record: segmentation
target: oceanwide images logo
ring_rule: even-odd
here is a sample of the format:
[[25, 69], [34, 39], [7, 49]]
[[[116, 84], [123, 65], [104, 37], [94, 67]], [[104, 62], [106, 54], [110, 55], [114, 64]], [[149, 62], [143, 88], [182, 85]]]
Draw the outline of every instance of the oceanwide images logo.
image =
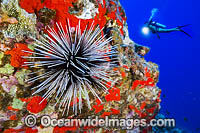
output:
[[[91, 117], [78, 119], [59, 119], [51, 118], [50, 116], [46, 115], [44, 116], [42, 116], [40, 120], [40, 124], [45, 127], [50, 127], [48, 126], [55, 127], [57, 126], [62, 127], [74, 127], [72, 126], [79, 127], [91, 126], [94, 127], [104, 127], [117, 128], [128, 129], [132, 129], [136, 127], [140, 127], [155, 126], [175, 127], [175, 120], [173, 119], [152, 119], [149, 124], [148, 124], [146, 119], [122, 119], [124, 118], [118, 119], [114, 119], [110, 118], [107, 116], [104, 118], [100, 118], [97, 116], [94, 118]], [[30, 127], [34, 127], [36, 124], [37, 120], [36, 116], [32, 115], [28, 115], [25, 119], [25, 122], [26, 126]]]

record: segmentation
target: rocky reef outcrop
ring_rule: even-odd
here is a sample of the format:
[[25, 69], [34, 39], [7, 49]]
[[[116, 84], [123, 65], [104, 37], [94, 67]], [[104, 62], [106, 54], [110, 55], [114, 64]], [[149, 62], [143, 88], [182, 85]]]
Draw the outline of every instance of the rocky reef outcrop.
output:
[[[118, 131], [127, 129], [126, 125], [122, 127], [103, 127], [87, 126], [81, 127], [77, 126], [67, 127], [45, 127], [41, 126], [40, 120], [43, 115], [48, 115], [52, 118], [68, 118], [72, 119], [85, 118], [89, 116], [103, 118], [107, 116], [111, 118], [144, 119], [148, 121], [156, 116], [160, 109], [160, 100], [161, 91], [157, 86], [159, 75], [159, 69], [157, 64], [145, 61], [145, 55], [149, 52], [149, 48], [138, 44], [130, 39], [129, 37], [125, 11], [118, 0], [36, 0], [32, 1], [28, 0], [1, 0], [0, 23], [0, 84], [0, 109], [1, 113], [0, 120], [0, 130], [6, 132], [56, 132], [94, 130], [103, 132], [110, 131]], [[83, 105], [82, 110], [75, 115], [73, 108], [73, 103], [70, 107], [68, 115], [63, 115], [63, 109], [54, 105], [56, 100], [49, 100], [41, 98], [47, 89], [42, 92], [35, 95], [31, 95], [37, 90], [32, 90], [33, 86], [40, 83], [36, 82], [29, 84], [25, 81], [29, 78], [28, 73], [34, 73], [37, 69], [26, 66], [25, 62], [30, 61], [22, 56], [35, 56], [31, 52], [35, 51], [35, 39], [42, 41], [42, 37], [48, 34], [48, 27], [58, 30], [55, 23], [60, 23], [67, 26], [67, 19], [70, 23], [70, 27], [76, 27], [80, 23], [80, 28], [82, 32], [87, 25], [99, 26], [102, 30], [100, 36], [107, 38], [112, 37], [112, 41], [107, 44], [107, 50], [114, 50], [118, 55], [115, 61], [115, 67], [110, 67], [108, 77], [109, 81], [104, 84], [108, 90], [108, 94], [101, 90], [96, 92], [101, 100], [94, 96], [91, 91], [87, 91], [90, 98], [91, 108], [87, 107], [87, 100], [83, 97], [82, 101]], [[30, 127], [25, 126], [24, 120], [28, 114], [34, 114], [37, 118], [36, 126]], [[144, 131], [151, 131], [152, 128], [148, 126], [142, 127], [135, 127], [132, 125], [132, 130]], [[30, 53], [24, 52], [24, 50], [30, 51]], [[40, 67], [41, 71], [46, 68]], [[34, 76], [42, 74], [40, 73]]]

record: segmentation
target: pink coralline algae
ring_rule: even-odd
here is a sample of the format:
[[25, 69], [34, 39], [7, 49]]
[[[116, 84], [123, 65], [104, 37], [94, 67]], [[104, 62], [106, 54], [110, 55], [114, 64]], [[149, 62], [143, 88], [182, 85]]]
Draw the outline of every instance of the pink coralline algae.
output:
[[6, 77], [0, 78], [0, 83], [4, 90], [4, 91], [9, 92], [10, 92], [11, 87], [18, 84], [18, 80], [13, 76], [9, 76], [9, 78]]

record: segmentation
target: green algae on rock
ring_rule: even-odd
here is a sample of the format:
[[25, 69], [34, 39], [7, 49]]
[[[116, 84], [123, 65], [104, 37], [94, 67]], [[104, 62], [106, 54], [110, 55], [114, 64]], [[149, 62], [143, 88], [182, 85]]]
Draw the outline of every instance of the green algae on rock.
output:
[[16, 98], [14, 99], [13, 100], [12, 107], [16, 109], [17, 109], [21, 110], [23, 107], [25, 103], [26, 102], [23, 102], [20, 100]]
[[0, 73], [3, 74], [8, 74], [9, 75], [13, 73], [14, 71], [14, 67], [9, 64], [8, 64], [4, 65], [4, 66], [0, 68]]
[[25, 85], [25, 82], [26, 74], [30, 72], [30, 70], [24, 69], [21, 70], [16, 72], [15, 75], [15, 76], [19, 82], [20, 85]]

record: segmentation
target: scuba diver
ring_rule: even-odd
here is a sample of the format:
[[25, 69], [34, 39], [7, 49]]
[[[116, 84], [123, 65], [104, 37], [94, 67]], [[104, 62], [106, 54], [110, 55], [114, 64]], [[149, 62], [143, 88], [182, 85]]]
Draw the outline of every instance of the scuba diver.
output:
[[182, 29], [182, 28], [187, 26], [189, 25], [178, 26], [174, 28], [169, 28], [169, 30], [166, 26], [155, 21], [153, 21], [153, 18], [158, 9], [154, 8], [152, 11], [152, 15], [150, 16], [149, 21], [145, 23], [146, 25], [146, 29], [147, 27], [149, 31], [150, 30], [154, 35], [155, 33], [160, 40], [159, 32], [160, 33], [168, 33], [176, 31], [180, 31], [187, 35], [187, 36], [191, 37], [190, 35], [183, 30]]

